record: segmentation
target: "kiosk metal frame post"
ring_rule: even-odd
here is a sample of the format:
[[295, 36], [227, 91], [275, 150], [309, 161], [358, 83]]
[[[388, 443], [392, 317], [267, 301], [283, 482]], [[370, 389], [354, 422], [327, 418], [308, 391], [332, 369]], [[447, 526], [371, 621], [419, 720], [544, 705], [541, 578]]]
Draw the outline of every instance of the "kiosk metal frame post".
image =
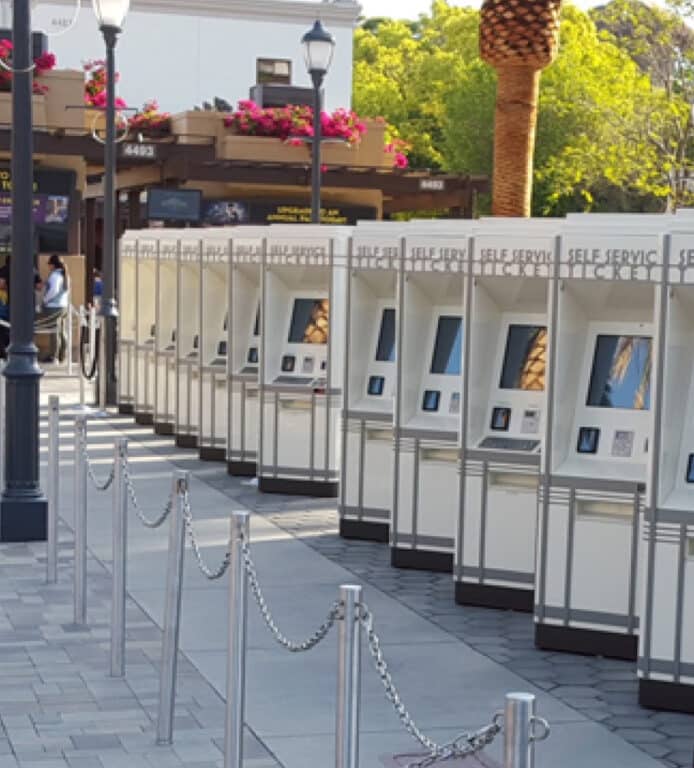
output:
[[156, 279], [156, 295], [154, 361], [155, 375], [154, 410], [154, 430], [156, 434], [170, 436], [174, 434], [176, 393], [176, 354], [178, 282], [179, 274], [178, 263], [180, 247], [180, 231], [165, 229], [160, 234]]
[[[126, 232], [121, 240], [119, 265], [120, 269], [120, 291], [121, 295], [119, 331], [118, 336], [118, 363], [119, 367], [118, 384], [118, 410], [121, 415], [133, 415], [135, 406], [136, 348], [137, 279], [137, 265], [139, 242], [137, 233]], [[93, 350], [95, 346], [89, 346]]]
[[136, 423], [147, 426], [154, 424], [155, 378], [156, 307], [157, 297], [157, 267], [159, 255], [159, 233], [149, 233], [138, 238], [136, 283], [135, 332], [135, 352], [134, 411]]

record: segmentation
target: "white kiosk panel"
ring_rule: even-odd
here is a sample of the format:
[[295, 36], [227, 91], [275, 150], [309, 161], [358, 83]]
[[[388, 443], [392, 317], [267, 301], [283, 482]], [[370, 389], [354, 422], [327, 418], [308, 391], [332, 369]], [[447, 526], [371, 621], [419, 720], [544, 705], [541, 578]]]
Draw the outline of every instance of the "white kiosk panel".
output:
[[347, 340], [342, 428], [342, 471], [339, 509], [341, 536], [387, 542], [393, 495], [393, 420], [396, 375], [397, 297], [399, 268], [402, 244], [399, 234], [404, 230], [404, 225], [384, 226], [382, 230], [362, 225], [355, 228], [350, 250], [347, 308]]
[[135, 418], [137, 423], [148, 425], [153, 424], [154, 406], [155, 368], [154, 350], [156, 329], [155, 325], [156, 283], [156, 276], [158, 252], [158, 233], [142, 230], [138, 242], [136, 278], [136, 303], [135, 314], [136, 328], [135, 351], [136, 366], [135, 379]]
[[594, 227], [566, 227], [562, 237], [558, 276], [553, 289], [552, 344], [555, 350], [550, 380], [550, 411], [546, 433], [545, 475], [541, 495], [535, 615], [537, 644], [545, 649], [570, 650], [635, 659], [638, 622], [636, 599], [639, 588], [638, 550], [647, 462], [653, 434], [652, 404], [663, 271], [663, 236], [654, 228], [641, 228], [631, 216], [627, 223], [600, 231]]
[[119, 412], [123, 414], [133, 414], [135, 401], [135, 353], [137, 297], [137, 257], [139, 232], [129, 231], [124, 233], [119, 245], [120, 263], [120, 317], [118, 325], [119, 341], [118, 370], [118, 394]]
[[163, 435], [173, 435], [175, 422], [176, 374], [176, 358], [178, 261], [180, 230], [165, 229], [160, 232], [157, 266], [155, 357], [155, 394], [154, 425], [155, 433]]

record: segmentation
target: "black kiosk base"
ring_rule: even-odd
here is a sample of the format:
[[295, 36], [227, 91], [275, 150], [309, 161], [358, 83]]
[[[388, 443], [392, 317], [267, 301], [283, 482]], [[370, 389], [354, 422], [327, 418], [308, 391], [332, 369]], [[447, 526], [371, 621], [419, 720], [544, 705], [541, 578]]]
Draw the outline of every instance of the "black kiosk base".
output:
[[634, 635], [619, 634], [603, 631], [563, 626], [544, 624], [535, 624], [535, 646], [544, 650], [566, 652], [584, 655], [599, 656], [636, 662], [638, 649], [638, 637]]
[[383, 543], [389, 543], [389, 523], [382, 523], [341, 518], [339, 525], [339, 533], [342, 538]]

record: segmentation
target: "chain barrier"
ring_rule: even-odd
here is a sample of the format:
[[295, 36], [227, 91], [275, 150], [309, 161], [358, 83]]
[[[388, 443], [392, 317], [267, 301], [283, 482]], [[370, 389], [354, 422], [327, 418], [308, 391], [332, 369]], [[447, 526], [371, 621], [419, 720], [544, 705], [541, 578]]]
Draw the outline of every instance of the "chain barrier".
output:
[[88, 476], [97, 491], [104, 492], [108, 490], [113, 483], [115, 476], [115, 463], [112, 465], [108, 475], [105, 480], [100, 480], [97, 476], [93, 468], [87, 449], [86, 442], [83, 436], [81, 445], [82, 458], [86, 467]]
[[184, 522], [198, 566], [201, 572], [207, 579], [212, 581], [217, 580], [224, 576], [230, 566], [231, 558], [231, 553], [228, 549], [220, 565], [217, 569], [212, 569], [207, 565], [197, 540], [189, 496], [187, 488], [183, 493], [183, 516]]
[[173, 507], [173, 494], [170, 495], [164, 509], [159, 516], [153, 519], [147, 518], [140, 507], [130, 472], [127, 460], [123, 460], [123, 476], [130, 501], [140, 521], [146, 528], [155, 529], [161, 526], [168, 519]]
[[281, 632], [274, 619], [266, 601], [259, 583], [256, 567], [251, 556], [249, 543], [246, 539], [242, 539], [241, 551], [250, 588], [261, 615], [267, 627], [275, 641], [289, 652], [294, 653], [306, 652], [314, 648], [327, 636], [337, 620], [341, 617], [342, 609], [342, 604], [339, 600], [333, 603], [325, 620], [307, 639], [301, 642], [292, 641]]
[[440, 762], [468, 757], [477, 753], [493, 742], [502, 729], [501, 723], [502, 713], [496, 713], [489, 724], [475, 731], [463, 733], [448, 743], [438, 744], [424, 734], [417, 725], [405, 706], [393, 681], [383, 654], [380, 639], [374, 629], [374, 617], [367, 605], [363, 602], [359, 609], [358, 619], [366, 637], [369, 651], [374, 661], [376, 670], [383, 685], [386, 697], [393, 706], [397, 716], [405, 729], [417, 742], [429, 752], [428, 756], [410, 764], [407, 768], [425, 768]]

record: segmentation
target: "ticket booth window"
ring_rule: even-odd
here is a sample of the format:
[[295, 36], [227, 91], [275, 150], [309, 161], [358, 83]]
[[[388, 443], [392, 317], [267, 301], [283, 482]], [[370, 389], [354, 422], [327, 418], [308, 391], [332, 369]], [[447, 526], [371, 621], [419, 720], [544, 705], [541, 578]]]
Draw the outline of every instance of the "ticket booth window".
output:
[[587, 406], [641, 410], [648, 410], [650, 406], [650, 379], [652, 364], [652, 346], [650, 337], [636, 336], [597, 335], [595, 350], [587, 400]]
[[261, 58], [257, 60], [257, 65], [256, 84], [280, 84], [287, 85], [291, 84], [291, 60], [277, 59]]

